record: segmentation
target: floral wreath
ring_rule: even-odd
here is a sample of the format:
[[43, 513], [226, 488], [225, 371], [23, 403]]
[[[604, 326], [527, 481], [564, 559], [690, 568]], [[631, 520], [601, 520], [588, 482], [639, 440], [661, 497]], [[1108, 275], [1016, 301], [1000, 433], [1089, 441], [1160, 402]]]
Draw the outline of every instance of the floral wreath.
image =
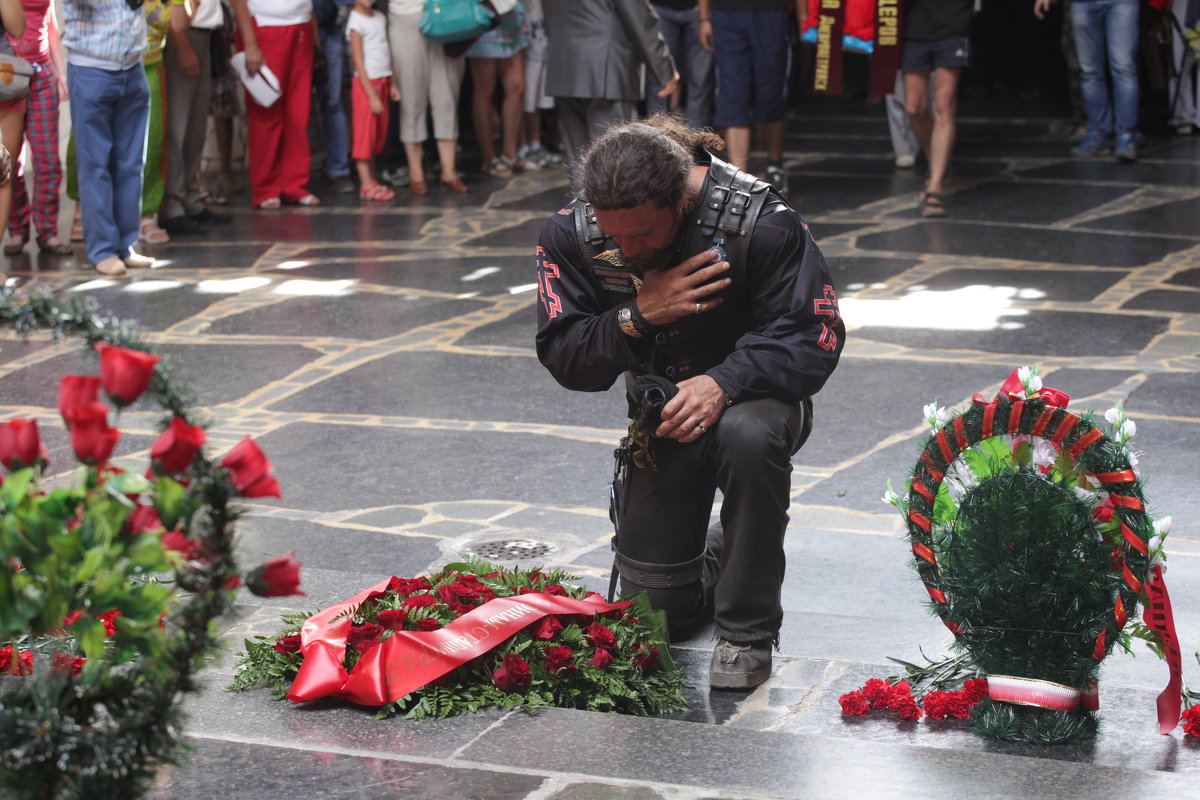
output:
[[[0, 784], [18, 798], [135, 797], [146, 790], [158, 765], [175, 761], [181, 752], [178, 704], [183, 694], [197, 690], [195, 673], [219, 646], [214, 620], [229, 610], [241, 580], [234, 556], [235, 497], [280, 496], [268, 459], [248, 436], [217, 463], [204, 456], [205, 428], [192, 424], [185, 393], [125, 325], [96, 314], [92, 303], [76, 300], [65, 304], [42, 294], [24, 298], [0, 291], [0, 326], [24, 335], [46, 329], [56, 338], [80, 337], [99, 354], [100, 376], [64, 376], [57, 399], [81, 468], [74, 473], [79, 485], [45, 491], [39, 484], [49, 458], [38, 437], [36, 420], [17, 418], [0, 424], [0, 459], [10, 472], [0, 488], [0, 652]], [[99, 399], [101, 388], [118, 412], [144, 395], [167, 413], [161, 434], [150, 449], [151, 465], [144, 477], [107, 463], [121, 432], [108, 424], [109, 407]], [[288, 553], [246, 574], [249, 590], [268, 596], [298, 594], [298, 566]]]
[[[967, 652], [966, 664], [1019, 662], [1029, 669], [1030, 657], [1012, 658], [996, 631], [1023, 631], [1028, 623], [1013, 621], [1005, 628], [974, 624], [959, 605], [980, 608], [975, 596], [959, 602], [945, 584], [945, 558], [964, 574], [973, 567], [977, 580], [985, 583], [990, 564], [967, 565], [979, 552], [955, 556], [949, 549], [958, 534], [962, 508], [953, 495], [968, 503], [975, 485], [964, 489], [964, 483], [976, 479], [972, 467], [987, 475], [1024, 475], [1024, 486], [1057, 484], [1062, 491], [1045, 525], [1065, 517], [1067, 505], [1085, 509], [1072, 534], [1100, 567], [1092, 571], [1064, 569], [1057, 592], [1088, 592], [1091, 599], [1107, 594], [1109, 606], [1102, 619], [1086, 619], [1076, 628], [1062, 623], [1059, 637], [1083, 636], [1093, 664], [1079, 662], [1065, 670], [1059, 651], [1037, 664], [1035, 671], [1076, 675], [1072, 686], [1024, 675], [989, 674], [989, 697], [981, 707], [991, 714], [996, 701], [1076, 715], [1022, 727], [1015, 720], [1020, 716], [1010, 705], [980, 730], [986, 735], [1047, 743], [1075, 740], [1094, 734], [1097, 708], [1094, 676], [1101, 660], [1119, 643], [1128, 649], [1130, 615], [1140, 601], [1144, 605], [1146, 626], [1133, 625], [1133, 636], [1147, 639], [1170, 663], [1171, 683], [1158, 700], [1160, 728], [1167, 733], [1179, 721], [1181, 674], [1179, 653], [1161, 568], [1162, 544], [1171, 518], [1153, 521], [1146, 512], [1146, 503], [1129, 440], [1137, 428], [1118, 406], [1104, 417], [1116, 429], [1113, 437], [1096, 425], [1090, 415], [1079, 416], [1067, 410], [1068, 395], [1043, 386], [1035, 368], [1015, 370], [992, 401], [976, 393], [968, 409], [948, 419], [944, 409], [928, 405], [924, 413], [934, 430], [923, 446], [903, 499], [890, 489], [884, 499], [903, 513], [915, 565], [935, 612]], [[1093, 558], [1106, 547], [1106, 558]], [[908, 665], [912, 676], [922, 670]], [[1010, 618], [1020, 620], [1020, 608]], [[1003, 528], [1002, 518], [992, 527]]]

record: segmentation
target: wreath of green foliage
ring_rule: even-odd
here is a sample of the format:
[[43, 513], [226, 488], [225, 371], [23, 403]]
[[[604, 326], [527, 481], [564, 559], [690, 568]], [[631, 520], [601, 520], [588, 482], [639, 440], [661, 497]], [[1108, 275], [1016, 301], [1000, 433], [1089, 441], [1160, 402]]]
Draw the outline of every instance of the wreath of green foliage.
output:
[[[1127, 620], [1145, 596], [1151, 560], [1122, 533], [1122, 525], [1145, 543], [1154, 535], [1140, 480], [1133, 471], [1125, 448], [1093, 424], [1092, 416], [1079, 416], [1034, 397], [1022, 399], [1003, 396], [990, 403], [977, 402], [930, 435], [915, 466], [906, 500], [900, 501], [914, 555], [912, 563], [930, 594], [929, 606], [956, 635], [955, 648], [967, 655], [965, 671], [1040, 679], [1083, 689], [1095, 683], [1102, 659], [1119, 643], [1128, 650]], [[1094, 711], [1056, 711], [985, 700], [973, 715], [975, 730], [986, 737], [1041, 743], [1059, 743], [1092, 738], [1099, 720]], [[1130, 500], [1128, 506], [1117, 506], [1110, 521], [1094, 520], [1091, 507], [1074, 493], [1081, 477], [1114, 476], [1101, 489]], [[1001, 437], [1017, 434], [1050, 437], [1060, 448], [1058, 458], [1047, 473], [1032, 464], [1028, 441], [1011, 448]], [[945, 485], [946, 475], [960, 458], [981, 479], [956, 502]], [[1123, 578], [1124, 565], [1141, 586], [1133, 587]], [[1114, 612], [1119, 602], [1127, 619]]]
[[[667, 642], [665, 613], [653, 609], [643, 593], [628, 608], [583, 619], [578, 615], [559, 615], [563, 627], [551, 640], [534, 639], [525, 628], [497, 646], [394, 702], [378, 707], [377, 719], [397, 714], [409, 719], [444, 718], [474, 712], [489, 706], [530, 711], [549, 706], [644, 716], [686, 710], [681, 671], [671, 661]], [[471, 575], [498, 597], [513, 597], [525, 591], [542, 591], [551, 586], [559, 587], [570, 597], [583, 600], [588, 590], [569, 584], [576, 578], [563, 570], [509, 569], [472, 556], [446, 566], [427, 578], [429, 587], [408, 595], [391, 590], [353, 610], [354, 625], [370, 624], [380, 612], [403, 608], [407, 596], [428, 595], [438, 599], [438, 589]], [[285, 697], [304, 657], [295, 643], [291, 648], [275, 646], [286, 637], [296, 637], [311, 613], [283, 614], [284, 627], [274, 634], [245, 641], [230, 690], [240, 692], [265, 685], [279, 698]], [[586, 627], [596, 621], [613, 632], [612, 662], [603, 669], [588, 664], [595, 650], [587, 641]], [[530, 679], [526, 684], [503, 690], [493, 679], [493, 672], [502, 665], [505, 655], [518, 655], [529, 665]], [[455, 610], [439, 599], [436, 604], [408, 610], [407, 630], [418, 630], [417, 621], [431, 618], [444, 626], [460, 616], [461, 609]], [[569, 647], [574, 654], [571, 667], [554, 675], [546, 669], [542, 655], [547, 647]], [[344, 664], [351, 672], [360, 657], [353, 647], [347, 647]], [[644, 669], [636, 662], [654, 649], [653, 665]]]
[[[125, 636], [119, 648], [109, 639], [98, 662], [75, 634], [49, 628], [0, 637], [0, 644], [12, 644], [38, 652], [89, 653], [87, 668], [75, 677], [67, 670], [43, 670], [27, 676], [0, 678], [0, 785], [14, 798], [128, 798], [145, 793], [159, 765], [175, 762], [182, 752], [179, 704], [184, 694], [198, 690], [194, 674], [219, 646], [215, 620], [231, 608], [234, 593], [228, 588], [238, 575], [234, 554], [234, 522], [239, 512], [228, 504], [238, 494], [222, 468], [199, 453], [192, 466], [192, 481], [176, 500], [183, 532], [200, 546], [204, 559], [188, 561], [172, 573], [144, 574], [129, 566], [130, 556], [117, 545], [85, 547], [74, 560], [63, 559], [59, 579], [65, 586], [74, 580], [81, 561], [95, 568], [92, 584], [106, 580], [159, 584], [163, 589], [152, 593], [163, 603], [165, 591], [174, 595], [164, 629]], [[21, 296], [6, 290], [0, 294], [0, 327], [23, 335], [48, 330], [54, 339], [81, 338], [92, 348], [100, 342], [147, 351], [130, 326], [97, 313], [93, 302], [74, 299], [65, 303], [47, 295]], [[166, 412], [160, 427], [165, 428], [174, 416], [199, 425], [188, 403], [188, 392], [174, 381], [161, 360], [144, 397]], [[10, 581], [15, 564], [4, 564], [0, 580]], [[54, 576], [44, 576], [53, 591]], [[9, 509], [0, 505], [0, 521]]]

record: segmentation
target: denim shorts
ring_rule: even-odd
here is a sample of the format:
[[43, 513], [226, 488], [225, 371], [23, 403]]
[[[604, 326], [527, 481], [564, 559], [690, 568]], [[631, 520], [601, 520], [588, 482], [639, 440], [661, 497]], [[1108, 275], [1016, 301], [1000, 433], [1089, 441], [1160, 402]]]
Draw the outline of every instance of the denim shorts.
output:
[[903, 45], [900, 68], [904, 72], [928, 72], [937, 67], [948, 68], [963, 68], [967, 66], [969, 57], [969, 42], [967, 38], [955, 38], [932, 41], [922, 41], [906, 40]]

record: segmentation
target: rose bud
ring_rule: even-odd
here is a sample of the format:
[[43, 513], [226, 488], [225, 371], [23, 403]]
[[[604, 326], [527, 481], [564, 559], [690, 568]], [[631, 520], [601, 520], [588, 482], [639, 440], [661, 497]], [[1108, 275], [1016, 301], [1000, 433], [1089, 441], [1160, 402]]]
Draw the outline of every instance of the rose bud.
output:
[[305, 594], [299, 590], [300, 581], [299, 572], [302, 562], [292, 561], [295, 549], [285, 554], [271, 559], [246, 576], [246, 584], [252, 593], [265, 597], [273, 597]]
[[108, 426], [108, 408], [102, 402], [78, 404], [67, 409], [65, 417], [71, 429], [71, 443], [76, 456], [81, 463], [92, 465], [100, 464], [108, 460], [120, 436], [119, 430]]
[[606, 670], [614, 661], [614, 657], [608, 650], [601, 648], [597, 648], [592, 658], [588, 663], [589, 666], [602, 670]]
[[156, 440], [151, 447], [150, 454], [152, 466], [157, 473], [171, 475], [183, 472], [190, 467], [197, 453], [206, 441], [206, 432], [201, 426], [189, 426], [182, 417], [175, 416], [168, 427]]
[[71, 424], [68, 415], [68, 410], [77, 404], [99, 402], [100, 379], [94, 376], [86, 375], [66, 375], [61, 378], [58, 396], [58, 408], [68, 428]]
[[94, 346], [100, 356], [100, 381], [106, 393], [115, 405], [123, 407], [133, 403], [148, 387], [154, 375], [155, 366], [161, 357], [138, 350], [121, 347], [102, 342]]
[[229, 471], [231, 479], [242, 496], [248, 498], [270, 496], [281, 497], [278, 484], [274, 477], [269, 474], [273, 467], [257, 444], [248, 435], [226, 454], [219, 465]]
[[601, 623], [595, 622], [590, 625], [585, 631], [586, 641], [592, 646], [597, 648], [610, 649], [616, 646], [616, 639], [612, 631]]
[[301, 648], [301, 636], [298, 634], [293, 634], [280, 637], [276, 642], [273, 647], [278, 653], [285, 654], [299, 652]]
[[16, 418], [0, 425], [0, 462], [11, 471], [34, 465], [40, 459], [46, 465], [49, 460], [45, 450], [40, 441], [36, 420], [21, 418]]
[[502, 666], [493, 671], [493, 683], [503, 691], [510, 692], [516, 687], [529, 685], [531, 681], [531, 673], [529, 665], [520, 655], [512, 654], [504, 654]]

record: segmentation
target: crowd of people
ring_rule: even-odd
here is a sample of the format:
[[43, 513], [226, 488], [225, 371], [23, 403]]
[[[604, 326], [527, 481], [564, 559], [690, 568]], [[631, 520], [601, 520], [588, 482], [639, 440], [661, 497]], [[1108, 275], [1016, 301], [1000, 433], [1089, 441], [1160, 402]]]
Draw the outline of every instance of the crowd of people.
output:
[[[585, 146], [609, 126], [660, 110], [675, 110], [692, 126], [721, 132], [730, 164], [748, 170], [753, 130], [767, 158], [760, 175], [787, 196], [783, 155], [789, 85], [805, 60], [791, 57], [816, 36], [817, 0], [481, 0], [494, 15], [493, 28], [471, 40], [442, 45], [420, 31], [427, 0], [61, 0], [62, 21], [50, 0], [0, 0], [1, 43], [35, 67], [26, 96], [0, 101], [0, 135], [11, 157], [12, 177], [0, 190], [0, 220], [7, 220], [6, 255], [17, 255], [33, 241], [44, 256], [69, 255], [80, 240], [97, 271], [113, 277], [153, 262], [135, 248], [207, 232], [231, 217], [217, 208], [242, 184], [233, 167], [234, 119], [245, 114], [248, 190], [254, 209], [319, 205], [319, 192], [358, 193], [363, 202], [395, 202], [398, 193], [468, 192], [471, 177], [459, 167], [463, 108], [475, 133], [480, 175], [501, 177], [576, 162]], [[1075, 69], [1080, 125], [1071, 153], [1134, 162], [1138, 155], [1138, 15], [1157, 14], [1174, 22], [1169, 91], [1171, 124], [1180, 133], [1193, 133], [1200, 122], [1197, 56], [1182, 34], [1200, 25], [1199, 0], [1062, 0], [1064, 57]], [[971, 60], [971, 31], [989, 0], [910, 0], [905, 9], [903, 56], [887, 111], [899, 169], [923, 163], [929, 174], [917, 205], [924, 216], [943, 216], [961, 74]], [[870, 47], [872, 0], [847, 0], [847, 49]], [[206, 186], [201, 167], [210, 129], [218, 142], [220, 172]], [[59, 210], [63, 177], [76, 213], [69, 240], [60, 235]], [[268, 74], [278, 98], [243, 93], [238, 76], [251, 79]], [[70, 137], [64, 170], [60, 152], [60, 107], [70, 97]], [[1029, 0], [1029, 19], [1057, 12], [1051, 0]], [[473, 93], [464, 108], [459, 99], [467, 74]], [[316, 161], [325, 180], [310, 188]]]

